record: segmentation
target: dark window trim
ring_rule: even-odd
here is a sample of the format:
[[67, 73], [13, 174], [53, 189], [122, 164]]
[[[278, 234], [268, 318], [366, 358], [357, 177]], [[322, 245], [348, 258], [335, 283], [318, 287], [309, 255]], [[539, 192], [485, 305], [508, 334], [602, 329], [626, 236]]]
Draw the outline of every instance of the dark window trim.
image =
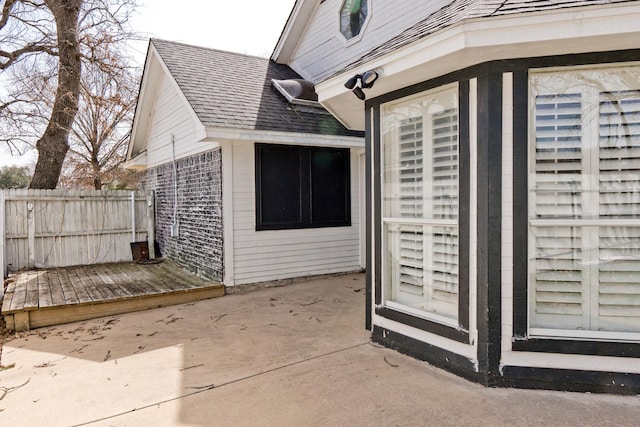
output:
[[449, 371], [475, 382], [485, 383], [484, 377], [476, 371], [474, 362], [468, 358], [461, 355], [401, 334], [392, 330], [375, 325], [373, 328], [372, 339], [373, 341], [412, 357], [429, 363], [437, 367], [443, 368]]
[[404, 324], [454, 340], [468, 344], [470, 343], [469, 328], [469, 245], [470, 230], [469, 219], [470, 184], [469, 180], [470, 168], [469, 123], [469, 78], [461, 78], [460, 72], [425, 82], [384, 95], [367, 102], [366, 108], [373, 108], [373, 124], [367, 123], [373, 130], [374, 184], [374, 219], [376, 226], [374, 241], [375, 253], [375, 305], [382, 305], [382, 255], [382, 240], [381, 159], [380, 104], [409, 96], [452, 83], [458, 83], [458, 100], [459, 200], [459, 219], [458, 223], [459, 239], [458, 327], [453, 327], [384, 307], [376, 307], [376, 314]]
[[640, 343], [631, 343], [608, 341], [582, 341], [566, 339], [553, 339], [536, 338], [532, 339], [517, 339], [512, 342], [512, 350], [517, 351], [553, 353], [558, 353], [588, 355], [640, 358]]
[[376, 314], [391, 320], [425, 331], [466, 344], [470, 344], [469, 334], [468, 330], [457, 328], [423, 318], [386, 307], [376, 307]]
[[498, 373], [500, 368], [502, 323], [502, 244], [501, 240], [502, 232], [502, 131], [503, 79], [502, 70], [489, 66], [480, 69], [477, 81], [478, 116], [477, 123], [477, 246], [477, 299], [478, 367], [479, 371], [488, 374]]
[[613, 393], [627, 395], [634, 395], [640, 393], [640, 374], [636, 374], [617, 372], [594, 371], [514, 366], [507, 365], [502, 367], [502, 376], [495, 379], [495, 385], [505, 387], [519, 387], [531, 389], [559, 390], [563, 391], [584, 392]]
[[523, 242], [514, 246], [513, 301], [513, 351], [538, 352], [640, 358], [640, 343], [590, 339], [589, 340], [564, 338], [558, 339], [528, 337], [528, 278], [528, 137], [529, 102], [528, 97], [528, 70], [554, 67], [611, 64], [640, 61], [640, 49], [622, 51], [567, 55], [559, 57], [551, 57], [531, 58], [514, 61], [512, 69], [514, 78], [513, 87], [514, 116], [513, 125], [513, 167], [514, 171], [513, 194], [514, 206], [513, 219], [514, 241]]
[[[255, 143], [255, 199], [256, 221], [256, 231], [273, 230], [298, 229], [324, 228], [333, 227], [348, 227], [352, 225], [351, 216], [351, 159], [350, 148], [337, 148], [275, 144]], [[273, 148], [287, 150], [298, 150], [301, 161], [300, 204], [300, 219], [296, 221], [269, 223], [264, 223], [262, 219], [262, 185], [261, 181], [262, 161], [262, 148]], [[320, 151], [330, 151], [343, 153], [346, 158], [346, 163], [344, 172], [345, 188], [345, 205], [344, 220], [325, 221], [314, 221], [312, 214], [312, 191], [311, 153]]]

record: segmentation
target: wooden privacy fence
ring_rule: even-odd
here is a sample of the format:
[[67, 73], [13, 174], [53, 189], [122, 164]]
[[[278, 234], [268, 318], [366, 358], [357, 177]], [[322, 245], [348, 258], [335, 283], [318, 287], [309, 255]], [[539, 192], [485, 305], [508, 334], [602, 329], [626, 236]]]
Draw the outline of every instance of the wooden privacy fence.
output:
[[0, 195], [0, 271], [4, 278], [8, 271], [27, 269], [118, 262], [132, 259], [131, 242], [148, 242], [150, 254], [153, 259], [155, 221], [153, 192], [135, 191], [82, 191], [60, 190], [1, 190]]

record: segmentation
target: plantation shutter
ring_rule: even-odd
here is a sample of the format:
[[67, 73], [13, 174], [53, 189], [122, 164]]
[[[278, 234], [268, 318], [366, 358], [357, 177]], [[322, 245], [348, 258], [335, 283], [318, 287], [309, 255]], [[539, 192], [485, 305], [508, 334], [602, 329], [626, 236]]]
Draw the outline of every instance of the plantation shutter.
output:
[[[399, 157], [400, 161], [399, 193], [400, 217], [420, 218], [423, 214], [423, 140], [422, 117], [403, 120], [400, 125]], [[399, 291], [409, 294], [408, 298], [418, 303], [422, 301], [424, 293], [423, 285], [425, 280], [423, 267], [425, 256], [423, 227], [419, 225], [413, 226], [408, 225], [402, 227], [399, 234], [399, 250], [400, 254], [399, 265]]]
[[453, 84], [445, 88], [428, 92], [382, 107], [383, 224], [385, 232], [383, 238], [383, 270], [385, 279], [384, 298], [386, 307], [454, 326], [458, 317], [458, 166], [458, 88]]
[[[576, 219], [582, 217], [583, 203], [582, 172], [583, 166], [582, 133], [582, 109], [581, 94], [541, 95], [536, 97], [535, 110], [535, 199], [534, 205], [535, 219]], [[533, 229], [535, 258], [533, 275], [535, 279], [533, 315], [537, 326], [553, 325], [554, 327], [575, 328], [582, 326], [582, 315], [584, 309], [582, 267], [582, 228], [573, 226], [542, 226]]]
[[[635, 220], [640, 218], [640, 89], [614, 92], [600, 92], [599, 113], [599, 148], [598, 152], [599, 188], [599, 215], [600, 219]], [[636, 226], [599, 226], [598, 263], [599, 290], [598, 295], [598, 328], [632, 331], [640, 322], [640, 228]]]
[[[530, 325], [534, 333], [565, 335], [596, 338], [609, 337], [616, 333], [640, 332], [640, 89], [631, 89], [627, 85], [640, 85], [640, 70], [619, 68], [606, 73], [602, 71], [548, 74], [534, 77], [534, 91], [544, 92], [535, 96], [534, 121], [535, 149], [532, 153], [529, 206], [530, 212], [529, 270], [531, 299]], [[571, 93], [553, 94], [554, 86], [565, 85], [572, 88]], [[553, 333], [553, 329], [575, 331]], [[610, 86], [622, 88], [618, 90], [607, 90]]]
[[[401, 217], [458, 220], [458, 147], [457, 114], [454, 108], [431, 116], [430, 143], [427, 148], [429, 156], [424, 158], [422, 117], [403, 120], [400, 125], [399, 146], [400, 167], [399, 188], [400, 212]], [[402, 225], [399, 234], [400, 267], [399, 292], [410, 294], [400, 298], [408, 303], [450, 316], [457, 315], [458, 273], [458, 238], [457, 227], [414, 225]], [[426, 164], [431, 172], [428, 181], [423, 177]]]
[[[434, 219], [458, 220], [458, 121], [456, 109], [448, 109], [432, 117], [432, 215]], [[458, 227], [433, 226], [432, 255], [433, 286], [432, 297], [439, 311], [452, 315], [457, 312], [458, 278]]]

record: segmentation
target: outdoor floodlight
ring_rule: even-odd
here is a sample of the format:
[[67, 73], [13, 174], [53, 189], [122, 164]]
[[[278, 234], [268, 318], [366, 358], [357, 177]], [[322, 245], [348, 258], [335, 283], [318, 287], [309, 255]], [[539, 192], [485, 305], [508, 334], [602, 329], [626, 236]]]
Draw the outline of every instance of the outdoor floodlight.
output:
[[[366, 97], [362, 89], [371, 88], [379, 77], [379, 73], [375, 70], [370, 70], [362, 74], [356, 74], [347, 80], [344, 85], [347, 89], [351, 89], [356, 96], [361, 100], [365, 100]], [[358, 87], [358, 81], [360, 81], [360, 85]]]
[[344, 85], [347, 89], [353, 89], [356, 85], [359, 78], [361, 78], [361, 74], [357, 74], [347, 80]]
[[362, 88], [371, 88], [376, 80], [377, 80], [379, 76], [378, 74], [375, 70], [371, 70], [366, 72], [362, 75], [360, 79]]
[[361, 100], [365, 100], [366, 98], [366, 97], [364, 93], [360, 87], [356, 87], [353, 89], [353, 93]]

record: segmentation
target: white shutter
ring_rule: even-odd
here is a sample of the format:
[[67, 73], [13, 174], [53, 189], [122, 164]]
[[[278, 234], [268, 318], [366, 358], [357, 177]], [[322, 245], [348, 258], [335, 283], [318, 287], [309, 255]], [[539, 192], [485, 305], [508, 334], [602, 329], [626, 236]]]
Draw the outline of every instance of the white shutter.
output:
[[412, 118], [401, 121], [399, 137], [399, 154], [400, 166], [399, 175], [399, 196], [400, 206], [399, 210], [400, 216], [404, 218], [409, 217], [418, 218], [423, 216], [423, 141], [422, 118]]
[[[536, 97], [535, 110], [535, 187], [534, 219], [581, 218], [583, 208], [582, 171], [582, 106], [580, 94], [563, 94], [559, 95], [540, 95]], [[582, 262], [583, 255], [582, 231], [580, 227], [565, 226], [561, 227], [536, 227], [531, 229], [535, 254], [533, 275], [534, 279], [533, 322], [537, 327], [549, 326], [574, 329], [582, 326], [584, 305]]]
[[[400, 216], [404, 218], [409, 217], [418, 218], [423, 216], [423, 140], [422, 117], [401, 120], [399, 138], [399, 159], [400, 163], [399, 178], [399, 192]], [[399, 292], [410, 294], [400, 298], [412, 305], [421, 303], [424, 295], [424, 261], [425, 257], [423, 240], [424, 235], [422, 226], [402, 226], [399, 233]]]
[[[600, 92], [599, 118], [599, 217], [605, 219], [640, 219], [640, 90], [628, 90], [616, 92]], [[598, 327], [605, 330], [628, 331], [637, 330], [640, 323], [640, 227], [604, 226], [599, 228], [598, 261]]]
[[[640, 72], [627, 69], [614, 69], [610, 71], [583, 71], [572, 73], [550, 73], [534, 77], [534, 91], [543, 92], [535, 96], [534, 147], [532, 154], [529, 204], [530, 212], [530, 326], [533, 333], [588, 338], [605, 338], [631, 332], [640, 333], [640, 89], [629, 89], [628, 85], [640, 86]], [[563, 84], [571, 88], [570, 93], [556, 95], [545, 92]], [[615, 86], [622, 90], [608, 90]]]
[[[400, 217], [405, 218], [422, 218], [425, 214], [434, 219], [458, 220], [458, 144], [457, 113], [455, 109], [448, 109], [431, 117], [430, 140], [426, 147], [429, 158], [425, 159], [425, 149], [423, 142], [423, 118], [419, 117], [401, 121], [399, 136], [399, 189]], [[405, 304], [449, 317], [457, 317], [458, 281], [458, 238], [457, 227], [425, 225], [402, 225], [399, 229], [399, 283], [397, 299]], [[426, 184], [424, 174], [426, 164], [430, 173]]]
[[[456, 109], [448, 109], [432, 117], [432, 214], [434, 219], [458, 219], [458, 118]], [[432, 295], [435, 311], [453, 317], [457, 312], [458, 288], [458, 230], [454, 227], [432, 227], [433, 234], [431, 250], [432, 261], [431, 265], [432, 277]]]
[[458, 313], [458, 145], [457, 86], [451, 85], [444, 89], [423, 94], [383, 107], [383, 192], [385, 236], [383, 254], [385, 277], [385, 306], [419, 316], [455, 326]]
[[535, 212], [537, 218], [576, 218], [582, 216], [582, 145], [582, 129], [581, 98], [580, 94], [567, 94], [563, 95], [542, 95], [536, 97], [535, 114], [535, 174], [536, 178]]

